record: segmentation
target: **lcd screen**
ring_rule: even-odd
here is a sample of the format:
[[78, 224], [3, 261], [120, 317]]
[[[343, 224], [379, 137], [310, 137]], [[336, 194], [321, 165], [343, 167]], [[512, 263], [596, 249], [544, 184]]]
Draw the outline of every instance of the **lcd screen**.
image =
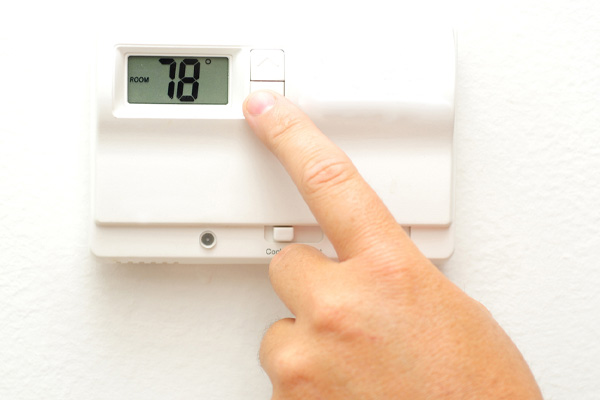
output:
[[229, 59], [225, 57], [199, 57], [187, 56], [183, 57], [163, 56], [129, 56], [127, 80], [128, 90], [128, 102], [142, 104], [201, 104], [224, 105], [228, 103], [228, 95]]

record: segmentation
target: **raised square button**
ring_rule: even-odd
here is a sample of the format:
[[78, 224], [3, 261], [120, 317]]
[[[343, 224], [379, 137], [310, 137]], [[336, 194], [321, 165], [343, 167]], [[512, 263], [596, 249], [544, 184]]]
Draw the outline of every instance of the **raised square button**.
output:
[[267, 50], [255, 49], [250, 52], [251, 62], [251, 81], [285, 81], [284, 55], [283, 50]]
[[251, 81], [251, 92], [259, 90], [271, 90], [276, 92], [282, 95], [285, 95], [284, 91], [285, 82], [273, 82], [255, 81]]
[[289, 242], [293, 241], [294, 237], [294, 228], [292, 227], [274, 227], [273, 230], [273, 240], [277, 242]]

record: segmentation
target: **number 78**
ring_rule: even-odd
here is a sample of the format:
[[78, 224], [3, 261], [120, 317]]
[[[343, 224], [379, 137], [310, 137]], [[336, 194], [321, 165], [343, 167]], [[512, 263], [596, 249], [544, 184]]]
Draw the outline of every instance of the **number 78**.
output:
[[[198, 59], [188, 58], [179, 63], [179, 72], [178, 76], [179, 80], [177, 84], [177, 92], [176, 97], [182, 102], [192, 102], [196, 100], [198, 96], [199, 85], [198, 80], [200, 76], [200, 62]], [[173, 99], [175, 88], [175, 84], [174, 80], [176, 76], [177, 63], [171, 58], [160, 58], [159, 61], [162, 65], [169, 65], [169, 77], [171, 80], [168, 86], [168, 93], [169, 98]], [[192, 85], [191, 95], [183, 95], [184, 91], [184, 87], [187, 83]], [[186, 76], [187, 68], [188, 66], [193, 67], [193, 76]]]

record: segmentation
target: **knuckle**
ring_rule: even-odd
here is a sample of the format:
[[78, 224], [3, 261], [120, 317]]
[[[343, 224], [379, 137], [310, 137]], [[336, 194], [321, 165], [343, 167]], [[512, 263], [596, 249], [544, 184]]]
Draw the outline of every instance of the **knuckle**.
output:
[[349, 303], [339, 299], [326, 296], [322, 296], [317, 300], [315, 302], [315, 306], [312, 315], [312, 326], [315, 331], [321, 333], [338, 333], [349, 332], [352, 324], [353, 307]]
[[334, 159], [327, 158], [311, 160], [307, 163], [302, 180], [303, 186], [309, 195], [331, 190], [332, 188], [350, 181], [355, 177], [356, 172], [354, 167], [349, 160], [341, 159]]
[[307, 358], [299, 349], [288, 346], [275, 354], [272, 361], [273, 366], [277, 377], [277, 381], [280, 387], [292, 387], [296, 386], [301, 382], [306, 380], [310, 372], [311, 368], [309, 368]]
[[288, 319], [283, 319], [275, 322], [267, 329], [262, 339], [259, 350], [259, 358], [262, 365], [265, 366], [270, 365], [271, 361], [285, 342], [281, 343], [281, 338], [285, 336], [286, 325], [290, 322]]
[[275, 348], [264, 349], [264, 343], [265, 339], [263, 339], [263, 345], [261, 346], [260, 353], [261, 364], [264, 366], [268, 365], [270, 377], [279, 388], [290, 388], [296, 386], [301, 382], [306, 380], [312, 370], [310, 356], [296, 342], [290, 341], [280, 344]]

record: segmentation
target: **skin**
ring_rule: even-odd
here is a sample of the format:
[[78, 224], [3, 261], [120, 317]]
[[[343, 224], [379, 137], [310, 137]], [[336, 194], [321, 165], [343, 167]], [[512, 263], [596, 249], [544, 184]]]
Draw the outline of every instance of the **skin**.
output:
[[269, 273], [273, 288], [295, 317], [281, 320], [272, 325], [263, 338], [260, 350], [260, 360], [273, 385], [272, 399], [405, 399], [542, 399], [541, 393], [529, 368], [519, 351], [485, 307], [461, 291], [421, 254], [375, 193], [363, 179], [348, 157], [336, 146], [289, 100], [273, 92], [259, 91], [250, 95], [242, 107], [250, 128], [283, 164], [338, 254], [339, 262], [332, 261], [310, 246], [294, 244], [284, 248], [270, 263]]

